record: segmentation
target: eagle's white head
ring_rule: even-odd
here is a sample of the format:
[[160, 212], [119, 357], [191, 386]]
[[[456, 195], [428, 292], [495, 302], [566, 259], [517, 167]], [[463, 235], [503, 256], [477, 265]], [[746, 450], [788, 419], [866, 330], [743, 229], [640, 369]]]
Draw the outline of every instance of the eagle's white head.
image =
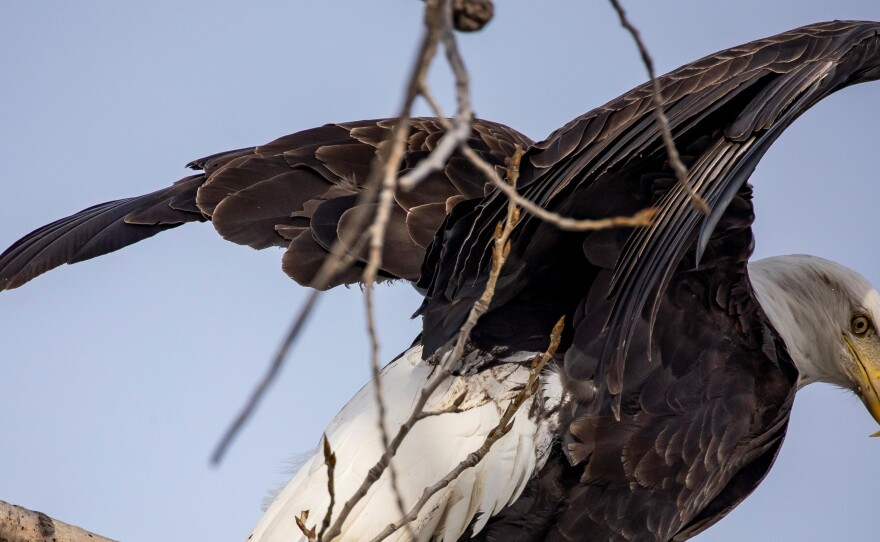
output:
[[762, 309], [785, 342], [799, 373], [798, 387], [814, 382], [827, 382], [850, 390], [858, 395], [874, 418], [880, 423], [880, 300], [880, 294], [858, 273], [834, 262], [808, 255], [790, 255], [770, 258], [750, 263], [749, 272], [753, 286]]

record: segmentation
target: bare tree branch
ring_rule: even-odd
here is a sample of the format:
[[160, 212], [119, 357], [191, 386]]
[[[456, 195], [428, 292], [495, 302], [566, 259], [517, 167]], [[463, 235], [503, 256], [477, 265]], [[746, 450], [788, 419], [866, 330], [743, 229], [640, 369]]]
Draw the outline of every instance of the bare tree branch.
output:
[[677, 179], [689, 196], [694, 206], [702, 213], [709, 214], [710, 210], [704, 199], [695, 192], [688, 179], [688, 170], [681, 160], [671, 133], [669, 122], [663, 107], [663, 98], [659, 82], [655, 74], [653, 60], [641, 38], [639, 31], [628, 19], [622, 6], [618, 0], [610, 0], [611, 4], [618, 15], [622, 26], [631, 34], [637, 46], [644, 64], [647, 70], [653, 89], [653, 100], [655, 117], [660, 128], [663, 141], [666, 148], [670, 163], [674, 169]]
[[87, 531], [79, 527], [68, 524], [52, 518], [41, 512], [32, 511], [19, 506], [0, 501], [0, 541], [7, 542], [43, 542], [47, 541], [60, 542], [114, 542], [113, 540]]

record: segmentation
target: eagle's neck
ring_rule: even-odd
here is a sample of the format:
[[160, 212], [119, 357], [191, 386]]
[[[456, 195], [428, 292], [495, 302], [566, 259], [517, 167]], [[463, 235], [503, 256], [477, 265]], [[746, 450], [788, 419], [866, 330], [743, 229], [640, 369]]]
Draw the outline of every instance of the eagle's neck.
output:
[[749, 263], [749, 274], [754, 291], [763, 311], [783, 340], [799, 372], [798, 388], [813, 382], [825, 382], [848, 388], [852, 386], [839, 362], [840, 332], [834, 324], [836, 307], [826, 296], [829, 287], [825, 273], [819, 272], [829, 262], [818, 257], [798, 255], [769, 258]]

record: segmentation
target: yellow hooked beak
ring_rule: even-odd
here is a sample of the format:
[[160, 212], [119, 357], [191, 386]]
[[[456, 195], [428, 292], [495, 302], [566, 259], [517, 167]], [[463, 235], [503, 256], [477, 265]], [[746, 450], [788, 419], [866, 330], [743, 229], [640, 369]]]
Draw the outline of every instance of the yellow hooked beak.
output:
[[[857, 370], [856, 378], [858, 387], [858, 394], [868, 410], [875, 420], [880, 424], [880, 388], [880, 368], [866, 359], [860, 356], [853, 343], [848, 336], [844, 335], [844, 339], [848, 349], [854, 360]], [[880, 431], [878, 431], [870, 437], [880, 437]]]

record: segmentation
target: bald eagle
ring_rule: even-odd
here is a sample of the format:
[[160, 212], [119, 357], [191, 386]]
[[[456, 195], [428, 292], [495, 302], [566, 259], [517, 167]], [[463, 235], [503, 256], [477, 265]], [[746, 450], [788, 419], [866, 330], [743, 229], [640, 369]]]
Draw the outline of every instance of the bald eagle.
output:
[[[478, 448], [529, 379], [533, 357], [546, 349], [550, 330], [562, 315], [567, 323], [553, 359], [542, 371], [537, 392], [518, 407], [507, 431], [481, 460], [433, 496], [411, 524], [417, 540], [685, 540], [716, 523], [752, 491], [771, 467], [784, 437], [795, 392], [810, 382], [828, 382], [855, 392], [880, 423], [880, 294], [853, 270], [813, 256], [784, 256], [751, 263], [753, 210], [749, 176], [772, 142], [809, 107], [840, 88], [880, 78], [880, 23], [838, 21], [811, 25], [710, 55], [661, 77], [663, 104], [694, 190], [710, 205], [710, 214], [700, 214], [670, 168], [654, 116], [651, 85], [645, 84], [573, 120], [538, 144], [505, 125], [477, 119], [467, 145], [499, 171], [508, 167], [516, 146], [524, 147], [518, 188], [524, 196], [559, 215], [581, 219], [628, 215], [653, 207], [659, 211], [651, 226], [572, 233], [525, 214], [513, 232], [510, 252], [490, 307], [470, 335], [465, 357], [429, 399], [425, 411], [447, 413], [426, 417], [413, 427], [394, 460], [404, 507]], [[316, 272], [335, 244], [355, 258], [355, 265], [324, 286], [358, 283], [365, 260], [356, 215], [376, 205], [361, 198], [377, 148], [389, 135], [394, 119], [328, 125], [286, 136], [265, 145], [217, 154], [189, 164], [201, 172], [147, 195], [100, 204], [33, 231], [0, 255], [0, 289], [15, 288], [53, 267], [105, 254], [182, 224], [209, 220], [225, 239], [256, 248], [284, 247], [283, 270], [301, 285], [314, 286]], [[508, 202], [458, 153], [413, 191], [396, 190], [380, 277], [409, 281], [423, 292], [423, 332], [412, 347], [384, 368], [382, 381], [390, 431], [401, 425], [487, 283], [490, 240]], [[382, 453], [371, 383], [357, 394], [328, 427], [325, 438], [335, 452], [335, 516]], [[316, 451], [271, 505], [248, 539], [266, 542], [305, 538], [296, 521], [308, 509], [313, 525], [330, 506], [323, 453]], [[366, 540], [400, 518], [387, 470], [343, 523], [340, 540]], [[402, 173], [429, 154], [445, 131], [438, 119], [420, 118], [412, 120]], [[389, 538], [408, 541], [411, 531], [400, 528]]]

